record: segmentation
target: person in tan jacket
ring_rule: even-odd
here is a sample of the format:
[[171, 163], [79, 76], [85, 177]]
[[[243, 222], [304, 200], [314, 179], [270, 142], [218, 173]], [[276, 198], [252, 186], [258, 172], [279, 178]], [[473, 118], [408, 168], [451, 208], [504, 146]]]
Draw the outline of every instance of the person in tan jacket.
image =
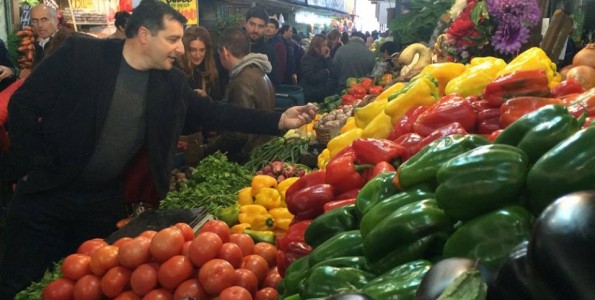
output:
[[[224, 99], [235, 105], [260, 110], [275, 111], [275, 91], [271, 81], [266, 73], [270, 72], [272, 67], [266, 55], [258, 53], [250, 53], [250, 38], [246, 32], [240, 28], [233, 28], [225, 31], [220, 38], [217, 46], [222, 66], [229, 71], [230, 81], [225, 90]], [[272, 138], [272, 136], [229, 132], [222, 132], [218, 138], [208, 144], [205, 149], [205, 154], [211, 154], [218, 150], [227, 154], [229, 159], [241, 163], [245, 162], [248, 158], [249, 154], [255, 147], [264, 143]]]

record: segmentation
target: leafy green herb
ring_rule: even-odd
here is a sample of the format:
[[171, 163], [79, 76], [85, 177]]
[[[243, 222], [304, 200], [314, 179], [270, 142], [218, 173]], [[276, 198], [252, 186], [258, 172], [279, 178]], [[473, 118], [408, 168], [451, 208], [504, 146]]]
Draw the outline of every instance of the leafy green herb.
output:
[[48, 284], [62, 276], [61, 267], [62, 260], [58, 262], [55, 262], [52, 268], [47, 270], [44, 274], [43, 278], [39, 282], [35, 282], [25, 289], [16, 294], [14, 300], [31, 300], [42, 299], [42, 294], [43, 290]]

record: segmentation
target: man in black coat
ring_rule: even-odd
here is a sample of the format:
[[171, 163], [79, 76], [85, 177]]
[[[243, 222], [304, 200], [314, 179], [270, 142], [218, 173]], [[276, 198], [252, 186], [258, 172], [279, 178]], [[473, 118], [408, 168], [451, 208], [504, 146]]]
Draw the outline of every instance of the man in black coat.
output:
[[9, 152], [12, 175], [19, 179], [6, 216], [6, 245], [3, 264], [0, 268], [0, 299], [12, 299], [16, 293], [42, 277], [44, 271], [55, 261], [75, 251], [82, 241], [97, 237], [105, 237], [116, 230], [115, 223], [125, 216], [124, 202], [144, 201], [155, 206], [166, 195], [178, 138], [182, 132], [196, 132], [201, 124], [222, 129], [264, 134], [279, 134], [281, 130], [298, 127], [311, 121], [316, 111], [308, 106], [293, 107], [282, 113], [259, 111], [233, 106], [203, 98], [189, 88], [184, 73], [171, 66], [184, 51], [182, 40], [185, 17], [166, 4], [155, 0], [143, 0], [135, 10], [127, 25], [126, 40], [95, 39], [74, 37], [67, 40], [61, 48], [43, 60], [12, 98], [9, 105], [9, 133], [11, 141]]

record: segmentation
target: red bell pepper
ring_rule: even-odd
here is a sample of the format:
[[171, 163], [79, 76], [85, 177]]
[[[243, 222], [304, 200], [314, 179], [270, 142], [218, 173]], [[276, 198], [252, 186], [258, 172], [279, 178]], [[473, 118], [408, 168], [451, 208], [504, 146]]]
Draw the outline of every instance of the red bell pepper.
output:
[[417, 118], [429, 107], [423, 106], [417, 106], [410, 108], [404, 116], [394, 125], [393, 129], [387, 138], [390, 140], [394, 140], [407, 133], [413, 132], [413, 125]]
[[312, 250], [312, 247], [305, 242], [304, 234], [306, 229], [312, 221], [310, 220], [304, 220], [291, 225], [286, 233], [276, 239], [277, 254], [276, 258], [279, 275], [284, 276], [285, 271], [290, 264], [297, 259], [309, 254]]
[[294, 220], [297, 221], [313, 219], [323, 213], [323, 207], [325, 203], [336, 199], [335, 198], [333, 188], [330, 184], [316, 184], [304, 188], [292, 194], [286, 194], [286, 202], [288, 210], [294, 215]]
[[357, 188], [343, 193], [335, 197], [336, 200], [341, 200], [345, 199], [354, 198], [356, 197], [360, 190], [360, 188]]
[[418, 152], [420, 148], [418, 147], [419, 143], [422, 139], [422, 138], [419, 134], [415, 133], [407, 133], [403, 135], [402, 135], [393, 141], [403, 146], [407, 151], [407, 153], [402, 157], [403, 161], [401, 163], [405, 161]]
[[361, 138], [353, 141], [351, 145], [359, 163], [376, 165], [381, 162], [391, 162], [395, 159], [400, 157], [407, 151], [404, 147], [390, 140], [385, 139], [365, 138]]
[[560, 97], [575, 93], [583, 93], [585, 90], [577, 80], [571, 78], [567, 78], [567, 79], [559, 83], [555, 88], [551, 90], [552, 96], [557, 98]]
[[458, 95], [447, 95], [424, 111], [414, 122], [413, 127], [413, 131], [423, 136], [427, 136], [437, 129], [446, 125], [457, 122], [464, 128], [469, 131], [474, 128], [476, 120], [476, 115], [470, 99], [461, 97]]
[[435, 140], [450, 135], [454, 134], [458, 134], [467, 135], [468, 133], [457, 121], [439, 128], [434, 131], [429, 135], [423, 138], [417, 145], [418, 149], [421, 149]]
[[568, 109], [571, 114], [577, 118], [578, 118], [586, 111], [589, 117], [595, 117], [595, 87], [585, 92], [580, 94], [569, 104]]
[[550, 97], [549, 82], [545, 70], [541, 69], [536, 70], [522, 70], [503, 75], [497, 78], [486, 86], [483, 92], [483, 97], [491, 107], [500, 107], [507, 99], [524, 96]]
[[291, 197], [291, 195], [300, 190], [306, 187], [311, 186], [317, 184], [324, 184], [326, 180], [326, 174], [325, 170], [318, 170], [306, 174], [299, 179], [290, 186], [286, 191], [286, 197]]
[[492, 142], [494, 142], [503, 130], [504, 129], [499, 129], [492, 132], [492, 133], [488, 135], [487, 139]]
[[501, 128], [505, 128], [515, 121], [523, 116], [544, 106], [551, 104], [557, 104], [564, 105], [561, 99], [555, 98], [533, 97], [529, 96], [527, 97], [518, 97], [507, 100], [500, 108], [500, 114], [499, 123]]
[[373, 169], [366, 170], [364, 173], [365, 180], [366, 182], [370, 180], [380, 174], [385, 172], [396, 171], [395, 168], [392, 163], [386, 162], [387, 161], [383, 161], [376, 164]]
[[329, 202], [327, 202], [324, 206], [324, 211], [325, 213], [331, 210], [344, 206], [352, 204], [355, 204], [355, 198], [351, 198], [349, 199], [337, 200]]
[[360, 188], [365, 184], [364, 179], [360, 172], [362, 170], [373, 166], [367, 165], [356, 165], [357, 156], [351, 145], [342, 150], [334, 157], [329, 161], [326, 167], [326, 183], [331, 185], [336, 193], [337, 195], [353, 189]]

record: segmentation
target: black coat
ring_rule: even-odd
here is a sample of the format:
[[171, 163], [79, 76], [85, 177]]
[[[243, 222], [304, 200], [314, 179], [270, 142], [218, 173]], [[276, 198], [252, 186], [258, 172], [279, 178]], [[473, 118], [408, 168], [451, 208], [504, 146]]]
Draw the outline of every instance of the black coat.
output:
[[[105, 123], [118, 75], [124, 41], [112, 39], [73, 38], [67, 40], [63, 46], [42, 62], [13, 96], [9, 104], [9, 132], [11, 143], [9, 159], [14, 168], [14, 176], [28, 176], [19, 184], [24, 192], [38, 192], [62, 186], [71, 182], [79, 175], [90, 159]], [[146, 96], [146, 129], [145, 144], [148, 154], [150, 172], [158, 197], [163, 198], [167, 192], [178, 139], [181, 133], [195, 131], [203, 124], [216, 128], [266, 134], [278, 134], [279, 113], [250, 110], [199, 97], [189, 86], [183, 71], [173, 68], [169, 70], [150, 70]]]
[[326, 58], [316, 55], [310, 55], [306, 54], [302, 59], [301, 66], [300, 86], [303, 88], [306, 101], [320, 102], [327, 96], [334, 94], [336, 89], [336, 77], [332, 70], [334, 70], [332, 61], [330, 58]]

